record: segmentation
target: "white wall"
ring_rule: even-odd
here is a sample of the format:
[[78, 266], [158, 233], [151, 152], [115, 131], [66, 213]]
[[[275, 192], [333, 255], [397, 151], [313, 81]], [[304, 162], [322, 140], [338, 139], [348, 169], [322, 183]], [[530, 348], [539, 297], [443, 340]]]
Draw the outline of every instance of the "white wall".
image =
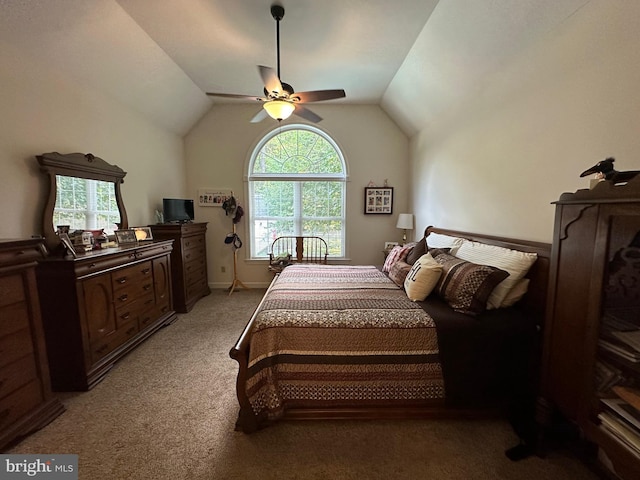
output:
[[617, 170], [640, 170], [640, 96], [638, 90], [640, 83], [640, 27], [640, 2], [593, 0], [557, 29], [494, 77], [486, 90], [411, 138], [411, 201], [419, 225], [434, 225], [462, 230], [549, 242], [552, 238], [554, 209], [550, 202], [557, 200], [562, 193], [588, 187], [588, 179], [579, 177], [580, 173], [600, 160], [610, 156], [615, 157]]
[[[408, 204], [408, 139], [378, 106], [314, 104], [311, 108], [325, 119], [316, 125], [325, 131], [337, 142], [345, 157], [349, 172], [349, 181], [347, 187], [347, 254], [352, 264], [381, 264], [383, 260], [382, 252], [384, 241], [400, 241], [402, 232], [395, 228], [398, 213], [406, 211]], [[245, 179], [250, 155], [259, 140], [278, 124], [270, 118], [256, 125], [249, 122], [259, 107], [255, 105], [233, 104], [215, 105], [185, 137], [185, 151], [187, 162], [187, 180], [189, 197], [195, 199], [199, 188], [217, 188], [232, 189], [243, 208], [247, 209], [246, 186]], [[221, 287], [230, 285], [233, 279], [233, 259], [231, 247], [224, 243], [224, 236], [232, 230], [232, 222], [219, 207], [196, 207], [196, 220], [208, 222], [208, 247], [209, 281], [212, 285]], [[385, 179], [394, 187], [394, 215], [364, 215], [364, 188], [371, 180], [381, 186]], [[265, 285], [273, 276], [267, 272], [266, 262], [247, 261], [249, 249], [243, 247], [238, 253], [238, 278], [247, 285]], [[237, 227], [240, 238], [247, 242], [246, 214]], [[286, 122], [298, 122], [296, 116]]]
[[0, 72], [0, 114], [3, 120], [0, 130], [0, 203], [2, 214], [0, 225], [0, 238], [21, 238], [41, 234], [40, 221], [44, 201], [46, 181], [44, 176], [38, 169], [35, 155], [53, 151], [62, 153], [89, 152], [123, 168], [127, 173], [122, 189], [130, 225], [146, 225], [154, 221], [154, 209], [161, 205], [162, 196], [184, 195], [186, 185], [182, 138], [177, 135], [154, 125], [132, 110], [55, 70], [34, 62], [8, 45], [0, 43], [0, 57], [2, 61]]

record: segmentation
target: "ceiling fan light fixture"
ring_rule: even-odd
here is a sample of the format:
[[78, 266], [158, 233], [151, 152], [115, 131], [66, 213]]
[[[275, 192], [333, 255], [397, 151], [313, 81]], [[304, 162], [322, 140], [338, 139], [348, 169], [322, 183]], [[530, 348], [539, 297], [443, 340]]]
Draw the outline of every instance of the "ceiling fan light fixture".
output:
[[295, 109], [295, 105], [289, 102], [282, 100], [271, 100], [264, 103], [263, 107], [271, 118], [278, 120], [284, 120], [290, 117]]

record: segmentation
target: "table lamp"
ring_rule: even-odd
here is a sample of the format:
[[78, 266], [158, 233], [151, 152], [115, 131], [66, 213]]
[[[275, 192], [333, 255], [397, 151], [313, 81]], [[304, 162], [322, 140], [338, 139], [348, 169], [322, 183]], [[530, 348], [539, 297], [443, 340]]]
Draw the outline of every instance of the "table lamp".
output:
[[403, 230], [403, 246], [406, 242], [407, 236], [407, 230], [413, 230], [413, 214], [407, 213], [402, 213], [398, 215], [396, 227]]

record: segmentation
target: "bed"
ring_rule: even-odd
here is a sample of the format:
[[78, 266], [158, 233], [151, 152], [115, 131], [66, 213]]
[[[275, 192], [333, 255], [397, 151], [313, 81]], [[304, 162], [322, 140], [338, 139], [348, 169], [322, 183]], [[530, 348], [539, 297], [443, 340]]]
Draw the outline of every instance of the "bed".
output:
[[[429, 239], [455, 238], [467, 245], [496, 247], [534, 258], [517, 284], [527, 283], [526, 293], [512, 306], [485, 310], [486, 296], [478, 312], [466, 310], [447, 298], [442, 274], [435, 290], [423, 300], [412, 301], [408, 284], [395, 281], [391, 272], [372, 266], [344, 266], [304, 265], [288, 267], [274, 279], [230, 353], [239, 365], [236, 388], [240, 408], [236, 429], [249, 433], [280, 420], [313, 419], [466, 418], [499, 414], [508, 415], [521, 438], [530, 432], [537, 379], [538, 340], [544, 316], [550, 251], [548, 244], [428, 227], [425, 231], [420, 261], [412, 261], [405, 276], [416, 277], [416, 264], [436, 259], [446, 269], [447, 261], [478, 267], [470, 275], [485, 267], [452, 256], [457, 250], [431, 245]], [[494, 273], [501, 268], [491, 267], [485, 277], [497, 275], [493, 283], [499, 285], [508, 273]], [[414, 255], [418, 250], [419, 242], [411, 245]]]

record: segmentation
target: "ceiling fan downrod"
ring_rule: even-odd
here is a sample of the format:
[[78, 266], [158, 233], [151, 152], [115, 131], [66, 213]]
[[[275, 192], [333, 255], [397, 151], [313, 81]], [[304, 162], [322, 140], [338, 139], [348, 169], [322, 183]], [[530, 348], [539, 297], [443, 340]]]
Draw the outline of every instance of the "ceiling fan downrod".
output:
[[277, 72], [278, 78], [281, 78], [280, 63], [280, 30], [279, 26], [280, 20], [284, 17], [285, 11], [283, 6], [277, 4], [271, 5], [271, 12], [272, 16], [276, 21], [276, 35], [277, 57]]

